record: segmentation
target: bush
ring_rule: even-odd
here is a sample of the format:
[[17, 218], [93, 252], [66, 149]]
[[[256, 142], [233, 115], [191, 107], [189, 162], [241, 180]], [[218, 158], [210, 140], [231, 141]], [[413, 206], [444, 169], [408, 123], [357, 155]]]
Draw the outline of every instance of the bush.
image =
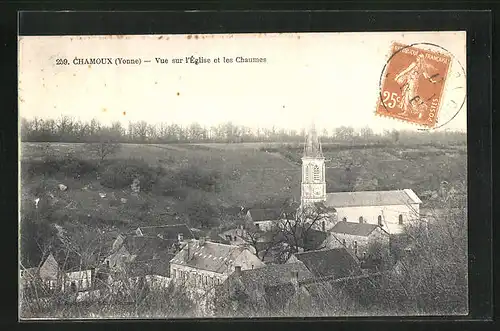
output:
[[215, 170], [207, 170], [195, 165], [190, 165], [187, 167], [181, 168], [178, 173], [178, 177], [180, 181], [182, 186], [185, 186], [210, 192], [216, 192], [220, 189], [216, 185], [220, 180], [221, 176], [219, 171]]
[[97, 166], [93, 161], [81, 159], [73, 156], [60, 157], [51, 155], [47, 155], [40, 160], [35, 159], [33, 160], [23, 160], [21, 164], [21, 173], [24, 178], [32, 178], [36, 176], [42, 175], [47, 177], [59, 174], [63, 175], [66, 177], [80, 178], [92, 174], [97, 170]]
[[197, 192], [193, 192], [182, 202], [183, 213], [188, 216], [191, 222], [191, 226], [196, 227], [208, 228], [212, 228], [218, 225], [219, 221], [218, 220], [220, 216], [220, 210], [213, 204], [201, 194], [195, 193]]
[[179, 196], [178, 193], [180, 190], [180, 183], [178, 179], [176, 177], [172, 176], [164, 176], [160, 178], [152, 185], [152, 192], [158, 195], [167, 196]]
[[152, 167], [147, 163], [140, 159], [131, 159], [122, 161], [119, 163], [113, 163], [109, 164], [101, 175], [100, 183], [104, 186], [113, 189], [123, 189], [129, 187], [132, 183], [134, 179], [138, 179], [140, 182], [140, 189], [147, 192], [151, 191], [154, 185], [163, 172], [162, 168], [156, 167]]

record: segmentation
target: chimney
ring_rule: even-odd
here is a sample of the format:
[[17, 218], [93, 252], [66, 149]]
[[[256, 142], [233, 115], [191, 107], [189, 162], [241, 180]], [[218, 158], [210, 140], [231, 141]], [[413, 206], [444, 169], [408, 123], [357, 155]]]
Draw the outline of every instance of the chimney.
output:
[[241, 266], [235, 266], [235, 272], [234, 270], [235, 276], [239, 277], [240, 275], [241, 277], [242, 269], [241, 271]]
[[183, 241], [183, 234], [182, 233], [178, 233], [178, 241], [179, 243]]
[[191, 252], [190, 242], [187, 242], [186, 247], [185, 262], [188, 262], [190, 260], [190, 256]]
[[298, 282], [298, 271], [291, 271], [291, 282], [295, 289], [297, 289], [299, 285]]

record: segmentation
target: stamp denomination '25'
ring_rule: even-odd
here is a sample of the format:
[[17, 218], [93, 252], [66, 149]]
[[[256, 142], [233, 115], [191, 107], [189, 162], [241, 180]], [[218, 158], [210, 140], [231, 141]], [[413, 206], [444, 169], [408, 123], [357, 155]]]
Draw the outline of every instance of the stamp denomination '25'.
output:
[[435, 127], [441, 106], [444, 87], [452, 59], [449, 55], [398, 43], [393, 43], [391, 51], [391, 57], [387, 63], [381, 79], [380, 96], [376, 111], [377, 115], [387, 116], [430, 128]]

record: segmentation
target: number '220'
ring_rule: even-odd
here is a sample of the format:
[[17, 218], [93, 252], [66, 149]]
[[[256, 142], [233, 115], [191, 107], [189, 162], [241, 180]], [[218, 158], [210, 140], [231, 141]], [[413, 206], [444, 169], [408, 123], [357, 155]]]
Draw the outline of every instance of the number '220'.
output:
[[69, 63], [70, 62], [66, 59], [56, 59], [55, 64], [58, 65], [68, 65]]
[[383, 94], [383, 104], [390, 108], [394, 108], [396, 104], [400, 102], [401, 98], [397, 93], [391, 93], [388, 91], [384, 91]]

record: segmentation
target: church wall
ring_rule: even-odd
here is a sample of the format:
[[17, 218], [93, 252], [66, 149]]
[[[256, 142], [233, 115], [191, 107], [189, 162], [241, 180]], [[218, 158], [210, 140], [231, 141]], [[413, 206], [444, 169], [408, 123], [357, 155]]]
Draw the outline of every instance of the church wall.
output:
[[[418, 218], [419, 208], [419, 204], [414, 204], [410, 206], [404, 205], [374, 206], [341, 207], [335, 207], [337, 211], [338, 220], [342, 221], [344, 217], [350, 222], [359, 222], [359, 217], [362, 216], [365, 222], [371, 224], [378, 224], [378, 216], [381, 215], [383, 222], [383, 229], [387, 231], [388, 233], [393, 234], [401, 233], [403, 229], [404, 224]], [[403, 217], [403, 226], [399, 225], [399, 217], [400, 213]]]

